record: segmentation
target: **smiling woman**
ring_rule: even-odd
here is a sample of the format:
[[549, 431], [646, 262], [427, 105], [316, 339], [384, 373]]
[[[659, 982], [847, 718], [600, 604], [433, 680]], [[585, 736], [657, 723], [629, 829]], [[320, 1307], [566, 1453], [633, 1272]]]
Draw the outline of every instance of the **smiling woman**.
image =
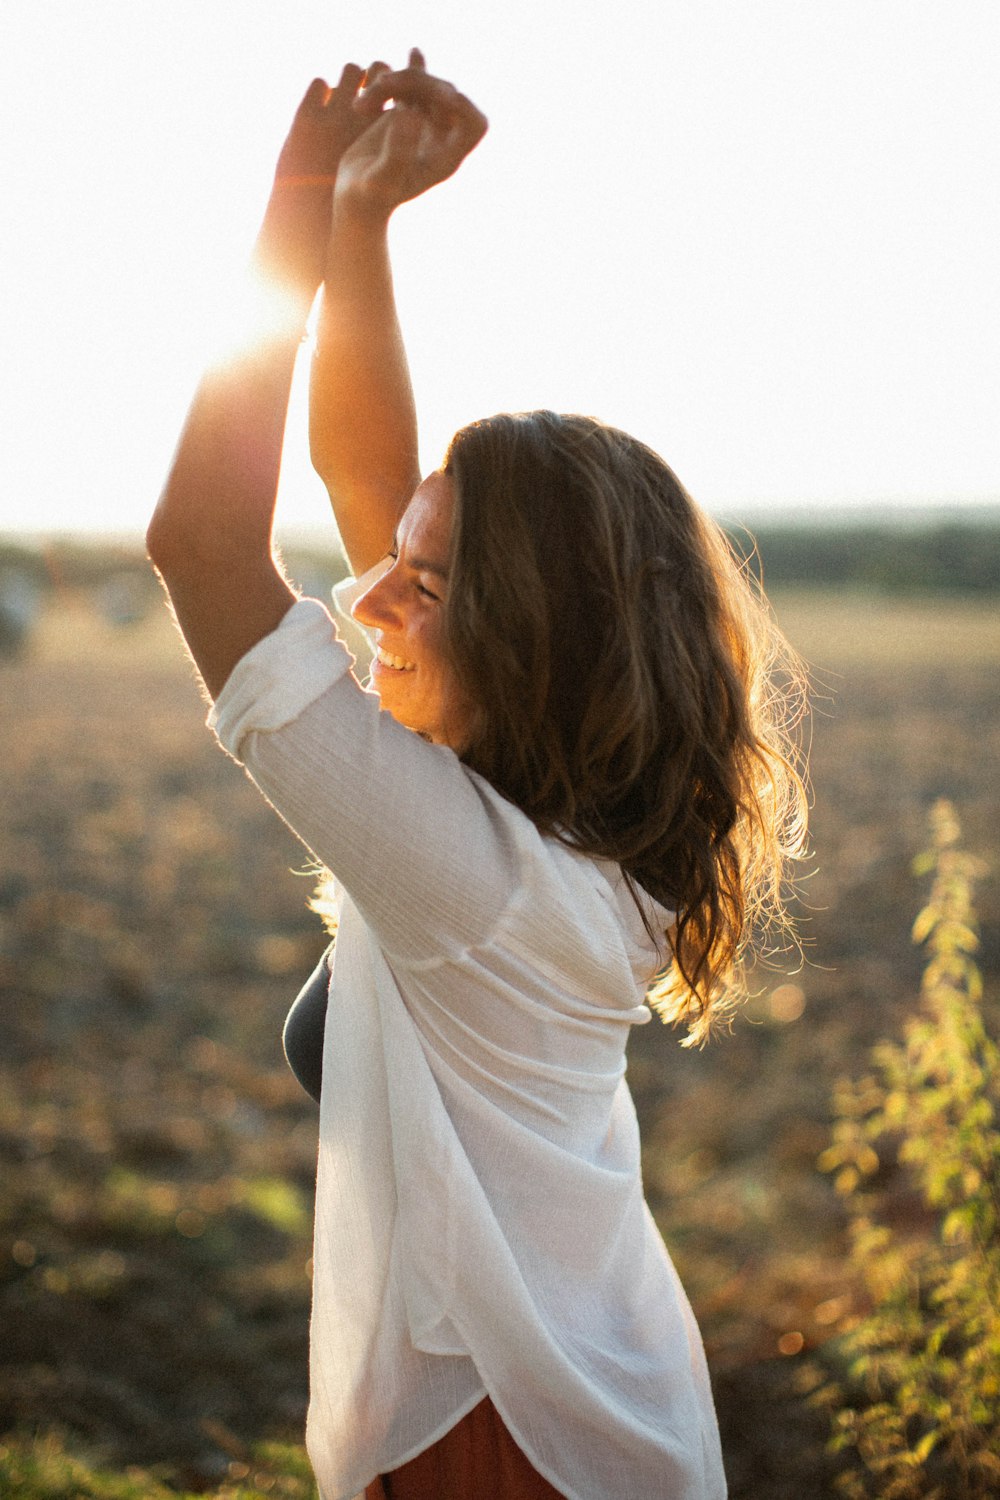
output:
[[[781, 918], [782, 875], [804, 840], [804, 796], [790, 731], [803, 706], [794, 661], [718, 532], [651, 448], [593, 419], [540, 411], [488, 418], [458, 431], [440, 469], [419, 483], [414, 405], [393, 297], [386, 228], [394, 208], [451, 175], [486, 131], [484, 116], [413, 54], [406, 70], [347, 68], [336, 91], [315, 84], [291, 129], [294, 186], [280, 170], [257, 257], [292, 290], [299, 322], [204, 382], [194, 405], [149, 538], [191, 651], [215, 700], [209, 723], [338, 884], [337, 943], [288, 1018], [289, 1057], [320, 1105], [308, 1446], [323, 1499], [490, 1500], [723, 1500], [725, 1481], [706, 1362], [694, 1317], [643, 1198], [637, 1122], [625, 1076], [625, 1039], [657, 1006], [700, 1038], [739, 986], [740, 960], [758, 916]], [[273, 558], [270, 530], [294, 347], [320, 273], [325, 283], [311, 387], [310, 440], [355, 574], [353, 616], [376, 637], [371, 693], [362, 690], [324, 606], [295, 598]], [[333, 152], [337, 159], [332, 202], [312, 199]]]
[[474, 703], [460, 685], [451, 659], [446, 630], [446, 607], [454, 498], [452, 481], [446, 474], [434, 473], [421, 484], [401, 518], [391, 552], [391, 563], [352, 605], [352, 615], [363, 626], [375, 632], [375, 653], [370, 677], [383, 705], [398, 721], [433, 742], [448, 745], [460, 753], [469, 739]]

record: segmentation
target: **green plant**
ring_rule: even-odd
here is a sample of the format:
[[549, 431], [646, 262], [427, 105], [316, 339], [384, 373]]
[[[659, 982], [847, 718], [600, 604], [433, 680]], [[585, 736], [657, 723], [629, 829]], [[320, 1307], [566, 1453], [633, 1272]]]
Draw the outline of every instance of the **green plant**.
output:
[[270, 1443], [256, 1444], [245, 1461], [229, 1464], [230, 1477], [210, 1494], [182, 1494], [164, 1478], [133, 1466], [123, 1473], [113, 1471], [68, 1448], [63, 1434], [52, 1431], [34, 1436], [7, 1435], [0, 1442], [0, 1495], [6, 1500], [316, 1500], [316, 1488], [304, 1449], [293, 1445]]
[[848, 1201], [853, 1265], [869, 1295], [872, 1308], [843, 1335], [846, 1376], [820, 1393], [834, 1417], [833, 1445], [850, 1463], [838, 1483], [850, 1500], [876, 1495], [879, 1500], [985, 1500], [1000, 1493], [1000, 1058], [982, 1020], [982, 980], [972, 957], [978, 945], [971, 890], [984, 865], [959, 848], [960, 828], [953, 807], [942, 800], [931, 811], [932, 846], [915, 864], [916, 874], [934, 874], [930, 896], [914, 923], [913, 938], [928, 950], [919, 1011], [906, 1025], [902, 1043], [883, 1042], [872, 1052], [872, 1072], [857, 1082], [841, 1082], [836, 1092], [833, 1143], [819, 1161]]

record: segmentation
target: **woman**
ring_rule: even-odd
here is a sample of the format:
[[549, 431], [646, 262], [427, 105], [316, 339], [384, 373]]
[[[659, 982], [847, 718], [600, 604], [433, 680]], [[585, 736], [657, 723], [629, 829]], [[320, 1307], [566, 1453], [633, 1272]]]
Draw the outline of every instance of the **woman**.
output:
[[[196, 397], [148, 542], [214, 706], [209, 722], [343, 891], [323, 1047], [308, 1445], [324, 1500], [568, 1496], [575, 1500], [716, 1500], [726, 1492], [710, 1388], [697, 1326], [642, 1196], [636, 1119], [623, 1074], [630, 1027], [650, 1019], [646, 996], [701, 1038], [733, 987], [751, 916], [780, 910], [781, 869], [802, 843], [803, 789], [787, 755], [789, 704], [772, 669], [782, 645], [715, 530], [649, 448], [592, 420], [535, 413], [477, 423], [455, 436], [443, 468], [419, 482], [413, 402], [393, 302], [385, 228], [395, 207], [451, 174], [484, 133], [485, 119], [413, 53], [407, 70], [347, 68], [335, 90], [315, 83], [292, 124], [257, 247], [257, 265], [282, 282], [293, 315], [239, 362], [209, 374]], [[323, 606], [294, 596], [272, 557], [271, 522], [292, 361], [320, 274], [325, 290], [311, 392], [310, 438], [355, 576], [353, 616], [375, 635], [372, 692], [363, 691]]]

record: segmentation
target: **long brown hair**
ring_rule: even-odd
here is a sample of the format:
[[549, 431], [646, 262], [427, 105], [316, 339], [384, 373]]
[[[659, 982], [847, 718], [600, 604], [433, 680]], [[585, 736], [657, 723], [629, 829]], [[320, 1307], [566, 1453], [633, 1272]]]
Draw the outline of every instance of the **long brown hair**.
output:
[[655, 934], [664, 963], [650, 997], [666, 1020], [687, 1020], [693, 1041], [706, 1037], [710, 1024], [741, 992], [743, 960], [752, 934], [786, 921], [783, 899], [788, 861], [803, 852], [807, 803], [794, 732], [805, 712], [805, 677], [747, 570], [737, 562], [721, 529], [697, 507], [663, 460], [646, 444], [590, 418], [539, 411], [477, 421], [456, 433], [445, 460], [456, 494], [446, 619], [448, 644], [459, 682], [480, 710], [463, 759], [527, 814], [543, 831], [589, 854], [617, 861], [630, 881], [677, 914], [672, 931]]

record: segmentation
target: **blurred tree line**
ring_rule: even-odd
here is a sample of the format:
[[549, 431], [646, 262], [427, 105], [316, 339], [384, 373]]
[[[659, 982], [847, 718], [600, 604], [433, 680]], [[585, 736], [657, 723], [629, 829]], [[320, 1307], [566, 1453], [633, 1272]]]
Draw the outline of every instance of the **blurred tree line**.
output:
[[[1000, 513], [988, 512], [980, 517], [965, 516], [923, 524], [879, 524], [867, 519], [844, 524], [766, 523], [752, 529], [728, 525], [726, 529], [736, 550], [771, 591], [787, 588], [853, 588], [900, 594], [942, 594], [983, 598], [1000, 592]], [[35, 618], [53, 591], [64, 589], [91, 593], [96, 608], [113, 624], [126, 626], [142, 619], [162, 596], [140, 540], [60, 537], [30, 543], [0, 534], [0, 656], [15, 656], [27, 644]], [[288, 545], [284, 550], [290, 575], [307, 594], [325, 598], [346, 567], [333, 535], [329, 544]]]
[[897, 593], [939, 593], [982, 596], [1000, 592], [1000, 519], [992, 514], [981, 521], [969, 519], [942, 520], [929, 524], [877, 524], [868, 521], [842, 525], [762, 524], [752, 529], [726, 527], [734, 547], [762, 577], [769, 591], [786, 587], [849, 587]]
[[[767, 588], [845, 586], [905, 593], [995, 594], [1000, 591], [1000, 511], [987, 510], [980, 516], [965, 513], [954, 518], [886, 523], [866, 517], [853, 522], [812, 524], [807, 521], [763, 522], [750, 528], [727, 524], [726, 529], [737, 552], [763, 573]], [[112, 575], [150, 582], [153, 578], [140, 540], [91, 541], [62, 537], [33, 545], [0, 535], [0, 579], [13, 570], [33, 579], [39, 586], [99, 587]], [[340, 552], [332, 535], [330, 544], [290, 545], [284, 549], [292, 575], [303, 583], [335, 581], [345, 572]]]

